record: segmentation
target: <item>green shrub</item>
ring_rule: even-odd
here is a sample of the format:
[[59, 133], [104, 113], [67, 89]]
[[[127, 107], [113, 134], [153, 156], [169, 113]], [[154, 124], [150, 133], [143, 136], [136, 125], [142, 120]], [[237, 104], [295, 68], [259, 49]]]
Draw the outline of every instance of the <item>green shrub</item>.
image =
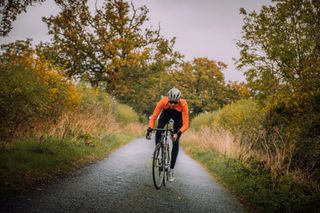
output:
[[44, 118], [52, 120], [56, 120], [63, 112], [70, 110], [79, 105], [80, 100], [80, 96], [74, 85], [69, 83], [61, 70], [54, 66], [44, 59], [35, 55], [30, 41], [19, 41], [6, 45], [1, 45], [0, 56], [0, 141], [6, 141], [11, 140], [19, 128], [24, 124], [25, 128], [30, 128], [36, 122]]
[[130, 106], [118, 103], [115, 102], [113, 105], [113, 112], [115, 115], [117, 120], [122, 123], [125, 124], [131, 123], [133, 122], [137, 122], [139, 121], [139, 117], [138, 115]]
[[277, 130], [279, 136], [281, 136], [286, 147], [293, 147], [290, 162], [291, 169], [296, 169], [305, 171], [309, 174], [307, 176], [320, 183], [320, 112], [319, 108], [320, 100], [320, 91], [316, 92], [318, 93], [304, 94], [295, 93], [290, 96], [281, 96], [265, 101], [265, 108], [266, 114], [264, 122], [264, 126], [268, 133], [272, 132], [272, 130]]
[[262, 115], [258, 105], [255, 101], [248, 99], [244, 100], [240, 100], [232, 104], [228, 105], [227, 105], [220, 110], [215, 114], [213, 123], [215, 126], [219, 126], [227, 129], [231, 131], [232, 132], [237, 132], [240, 130], [242, 131], [251, 129], [256, 127], [261, 123]]
[[87, 109], [94, 107], [92, 106], [101, 108], [104, 112], [111, 112], [112, 103], [113, 101], [109, 94], [104, 91], [100, 89], [89, 88], [84, 85], [80, 85], [79, 88], [79, 89], [81, 92], [82, 96], [82, 100], [81, 104], [82, 110], [89, 110]]
[[216, 112], [211, 112], [209, 113], [203, 113], [198, 115], [192, 119], [190, 126], [190, 128], [197, 130], [204, 126], [212, 126], [212, 125]]
[[38, 79], [36, 75], [32, 70], [21, 67], [14, 67], [10, 69], [5, 69], [4, 67], [0, 67], [1, 68], [0, 83], [0, 139], [4, 140], [11, 136], [15, 130], [23, 122], [28, 122], [33, 117], [40, 117], [44, 115], [47, 111], [46, 104], [48, 102], [47, 91], [47, 87], [41, 83]]

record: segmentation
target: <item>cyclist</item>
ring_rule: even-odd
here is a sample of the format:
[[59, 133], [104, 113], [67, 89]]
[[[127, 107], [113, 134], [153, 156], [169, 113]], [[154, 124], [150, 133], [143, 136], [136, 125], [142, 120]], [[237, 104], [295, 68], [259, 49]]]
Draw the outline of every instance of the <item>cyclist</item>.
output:
[[[179, 148], [179, 141], [181, 134], [187, 130], [189, 126], [189, 118], [188, 105], [186, 100], [181, 97], [181, 91], [174, 87], [168, 91], [168, 96], [163, 96], [159, 102], [158, 102], [156, 106], [149, 122], [147, 131], [146, 138], [150, 140], [150, 134], [151, 130], [154, 126], [155, 122], [161, 112], [158, 122], [158, 128], [162, 128], [168, 123], [170, 119], [174, 119], [174, 133], [172, 137], [173, 145], [171, 155], [171, 161], [169, 175], [169, 180], [170, 182], [174, 181], [174, 172], [173, 172], [178, 154]], [[160, 141], [161, 131], [157, 131], [155, 140], [156, 144]]]

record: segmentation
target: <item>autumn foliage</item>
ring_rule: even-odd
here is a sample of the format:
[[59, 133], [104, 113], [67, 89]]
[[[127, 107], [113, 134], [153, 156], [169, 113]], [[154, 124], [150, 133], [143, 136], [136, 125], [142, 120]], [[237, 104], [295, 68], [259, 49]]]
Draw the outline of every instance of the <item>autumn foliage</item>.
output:
[[77, 91], [74, 85], [70, 83], [58, 67], [52, 66], [49, 62], [42, 59], [33, 50], [29, 41], [18, 41], [15, 43], [2, 46], [0, 66], [0, 97], [1, 107], [0, 105], [1, 119], [1, 140], [5, 140], [14, 136], [17, 129], [22, 126], [28, 126], [32, 129], [32, 123], [37, 120], [48, 119], [56, 120], [64, 111], [71, 110], [79, 104], [81, 96]]
[[[298, 210], [310, 203], [309, 210], [318, 198], [314, 194], [319, 193], [320, 161], [320, 30], [320, 4], [318, 0], [274, 0], [271, 6], [263, 6], [259, 12], [248, 12], [241, 7], [240, 12], [243, 16], [242, 38], [236, 43], [240, 51], [240, 56], [236, 63], [239, 70], [243, 71], [246, 78], [246, 83], [226, 82], [223, 73], [227, 66], [222, 62], [203, 57], [195, 58], [190, 61], [184, 61], [183, 55], [174, 50], [175, 38], [167, 39], [161, 35], [160, 27], [156, 29], [148, 27], [148, 9], [144, 6], [136, 8], [133, 4], [123, 0], [107, 0], [92, 13], [86, 0], [76, 1], [66, 1], [54, 0], [61, 8], [59, 15], [42, 18], [48, 27], [48, 33], [53, 36], [52, 42], [39, 44], [33, 49], [30, 40], [21, 41], [1, 46], [0, 59], [0, 140], [5, 141], [39, 131], [47, 135], [55, 135], [63, 139], [70, 137], [76, 141], [80, 138], [88, 139], [93, 132], [98, 138], [108, 131], [115, 133], [124, 126], [138, 132], [143, 128], [135, 129], [130, 123], [145, 120], [152, 112], [157, 101], [173, 86], [178, 87], [188, 102], [194, 130], [188, 136], [188, 140], [195, 141], [207, 150], [214, 150], [223, 155], [237, 160], [253, 171], [244, 172], [242, 167], [237, 173], [246, 173], [255, 178], [262, 174], [265, 188], [258, 192], [272, 197], [274, 206], [268, 204], [269, 199], [262, 198], [257, 205], [275, 210], [289, 210], [294, 203]], [[9, 5], [4, 11], [5, 17], [0, 25], [6, 27], [0, 36], [9, 33], [11, 26], [11, 20], [33, 2], [44, 2], [41, 0], [30, 0], [22, 4], [17, 2]], [[254, 186], [261, 187], [259, 180], [254, 180]], [[283, 198], [283, 203], [276, 198]], [[253, 200], [257, 197], [253, 192]], [[122, 103], [117, 105], [116, 100]]]

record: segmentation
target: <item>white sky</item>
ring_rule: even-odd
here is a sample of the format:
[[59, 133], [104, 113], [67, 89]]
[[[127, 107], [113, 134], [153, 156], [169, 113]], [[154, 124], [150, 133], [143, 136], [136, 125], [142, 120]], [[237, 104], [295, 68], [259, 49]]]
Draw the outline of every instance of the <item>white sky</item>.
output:
[[[244, 76], [240, 71], [236, 71], [232, 58], [239, 58], [239, 51], [236, 46], [236, 41], [241, 38], [241, 30], [243, 23], [242, 18], [239, 14], [239, 8], [242, 7], [248, 11], [259, 10], [262, 5], [267, 5], [271, 4], [271, 0], [131, 0], [136, 8], [145, 4], [149, 10], [149, 24], [157, 28], [160, 23], [162, 35], [168, 39], [176, 36], [176, 42], [175, 49], [185, 56], [185, 60], [190, 61], [196, 57], [206, 57], [212, 60], [221, 61], [227, 64], [228, 66], [224, 73], [227, 81], [244, 81]], [[49, 41], [51, 37], [47, 33], [47, 26], [41, 21], [41, 17], [46, 16], [54, 15], [58, 13], [59, 9], [55, 4], [53, 0], [47, 0], [42, 4], [36, 4], [35, 6], [27, 8], [27, 13], [20, 14], [15, 22], [13, 28], [8, 37], [4, 38], [0, 37], [0, 44], [8, 43], [20, 39], [32, 38], [35, 45], [41, 41]], [[96, 0], [89, 0], [89, 5], [94, 5]]]

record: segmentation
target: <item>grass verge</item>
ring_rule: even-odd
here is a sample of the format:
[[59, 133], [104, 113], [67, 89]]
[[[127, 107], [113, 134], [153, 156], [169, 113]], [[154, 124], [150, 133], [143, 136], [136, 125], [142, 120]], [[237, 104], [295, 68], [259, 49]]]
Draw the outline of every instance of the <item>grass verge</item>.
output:
[[239, 199], [247, 208], [251, 212], [320, 212], [319, 194], [316, 193], [312, 185], [307, 183], [302, 183], [296, 180], [297, 178], [295, 174], [285, 175], [281, 176], [278, 180], [273, 180], [270, 171], [266, 170], [264, 165], [259, 162], [252, 160], [245, 163], [235, 159], [229, 158], [213, 150], [205, 148], [195, 142], [185, 141], [182, 145], [185, 151], [193, 158], [199, 162], [215, 177]]
[[76, 140], [72, 139], [63, 140], [59, 138], [51, 137], [45, 139], [36, 137], [28, 139], [16, 141], [10, 144], [5, 151], [0, 151], [0, 182], [1, 194], [24, 190], [41, 183], [44, 183], [53, 180], [58, 177], [65, 175], [90, 163], [103, 158], [113, 150], [127, 143], [138, 135], [128, 134], [110, 135], [110, 134], [100, 138], [92, 138], [88, 135], [79, 136]]

